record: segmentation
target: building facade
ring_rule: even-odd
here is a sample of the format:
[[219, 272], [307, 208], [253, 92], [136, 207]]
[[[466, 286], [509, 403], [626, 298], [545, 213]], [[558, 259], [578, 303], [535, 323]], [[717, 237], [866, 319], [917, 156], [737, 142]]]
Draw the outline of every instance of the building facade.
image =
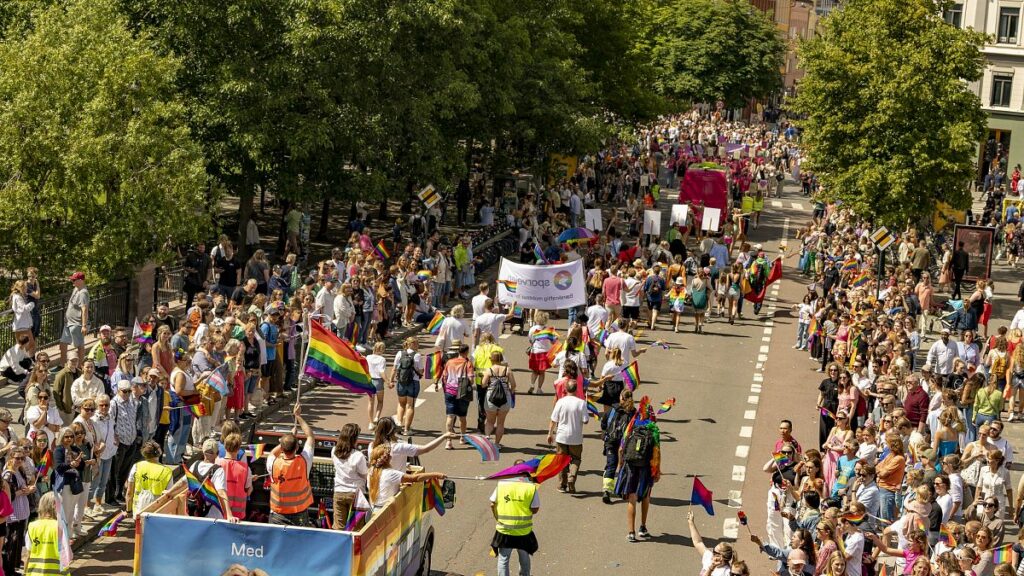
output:
[[1021, 0], [963, 0], [952, 5], [944, 14], [945, 21], [959, 28], [969, 28], [986, 33], [992, 41], [984, 46], [985, 68], [981, 80], [970, 85], [977, 94], [988, 117], [988, 131], [978, 151], [978, 181], [983, 182], [986, 175], [999, 168], [1008, 173], [1018, 164], [1024, 164], [1024, 38], [1021, 33], [1024, 4]]

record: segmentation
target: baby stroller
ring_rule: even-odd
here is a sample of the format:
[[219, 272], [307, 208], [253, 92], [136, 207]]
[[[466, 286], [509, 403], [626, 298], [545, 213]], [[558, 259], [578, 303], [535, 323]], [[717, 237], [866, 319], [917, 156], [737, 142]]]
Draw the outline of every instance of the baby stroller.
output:
[[948, 299], [944, 303], [940, 309], [939, 315], [939, 319], [943, 328], [946, 328], [954, 332], [965, 330], [967, 326], [966, 312], [963, 299], [956, 300]]

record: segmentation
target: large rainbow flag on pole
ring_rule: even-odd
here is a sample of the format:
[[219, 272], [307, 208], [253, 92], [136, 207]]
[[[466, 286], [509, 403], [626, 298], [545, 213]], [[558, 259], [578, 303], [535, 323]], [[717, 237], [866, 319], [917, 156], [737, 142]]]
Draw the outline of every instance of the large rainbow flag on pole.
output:
[[339, 385], [353, 392], [374, 395], [376, 390], [370, 379], [365, 358], [354, 349], [350, 344], [331, 333], [318, 322], [312, 319], [309, 348], [305, 364], [304, 373], [330, 383]]

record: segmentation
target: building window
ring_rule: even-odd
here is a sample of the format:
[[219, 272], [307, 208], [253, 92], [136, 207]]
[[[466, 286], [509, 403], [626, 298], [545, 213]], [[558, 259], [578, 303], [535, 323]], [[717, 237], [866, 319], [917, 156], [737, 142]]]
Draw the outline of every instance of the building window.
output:
[[999, 19], [997, 39], [997, 43], [1012, 44], [1017, 44], [1020, 13], [1019, 7], [1001, 7], [999, 13]]
[[994, 107], [1009, 107], [1010, 103], [1013, 78], [1013, 75], [997, 74], [992, 75], [993, 80], [990, 105]]
[[956, 3], [947, 8], [944, 13], [944, 20], [956, 28], [962, 28], [963, 3]]

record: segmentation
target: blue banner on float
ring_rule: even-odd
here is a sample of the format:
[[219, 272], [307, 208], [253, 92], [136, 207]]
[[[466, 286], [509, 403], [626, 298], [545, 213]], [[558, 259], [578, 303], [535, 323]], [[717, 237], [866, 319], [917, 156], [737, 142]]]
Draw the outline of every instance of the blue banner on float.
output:
[[350, 576], [353, 551], [352, 535], [343, 532], [245, 523], [234, 524], [223, 521], [150, 514], [144, 519], [140, 569], [141, 576], [248, 576], [255, 574], [262, 576]]

